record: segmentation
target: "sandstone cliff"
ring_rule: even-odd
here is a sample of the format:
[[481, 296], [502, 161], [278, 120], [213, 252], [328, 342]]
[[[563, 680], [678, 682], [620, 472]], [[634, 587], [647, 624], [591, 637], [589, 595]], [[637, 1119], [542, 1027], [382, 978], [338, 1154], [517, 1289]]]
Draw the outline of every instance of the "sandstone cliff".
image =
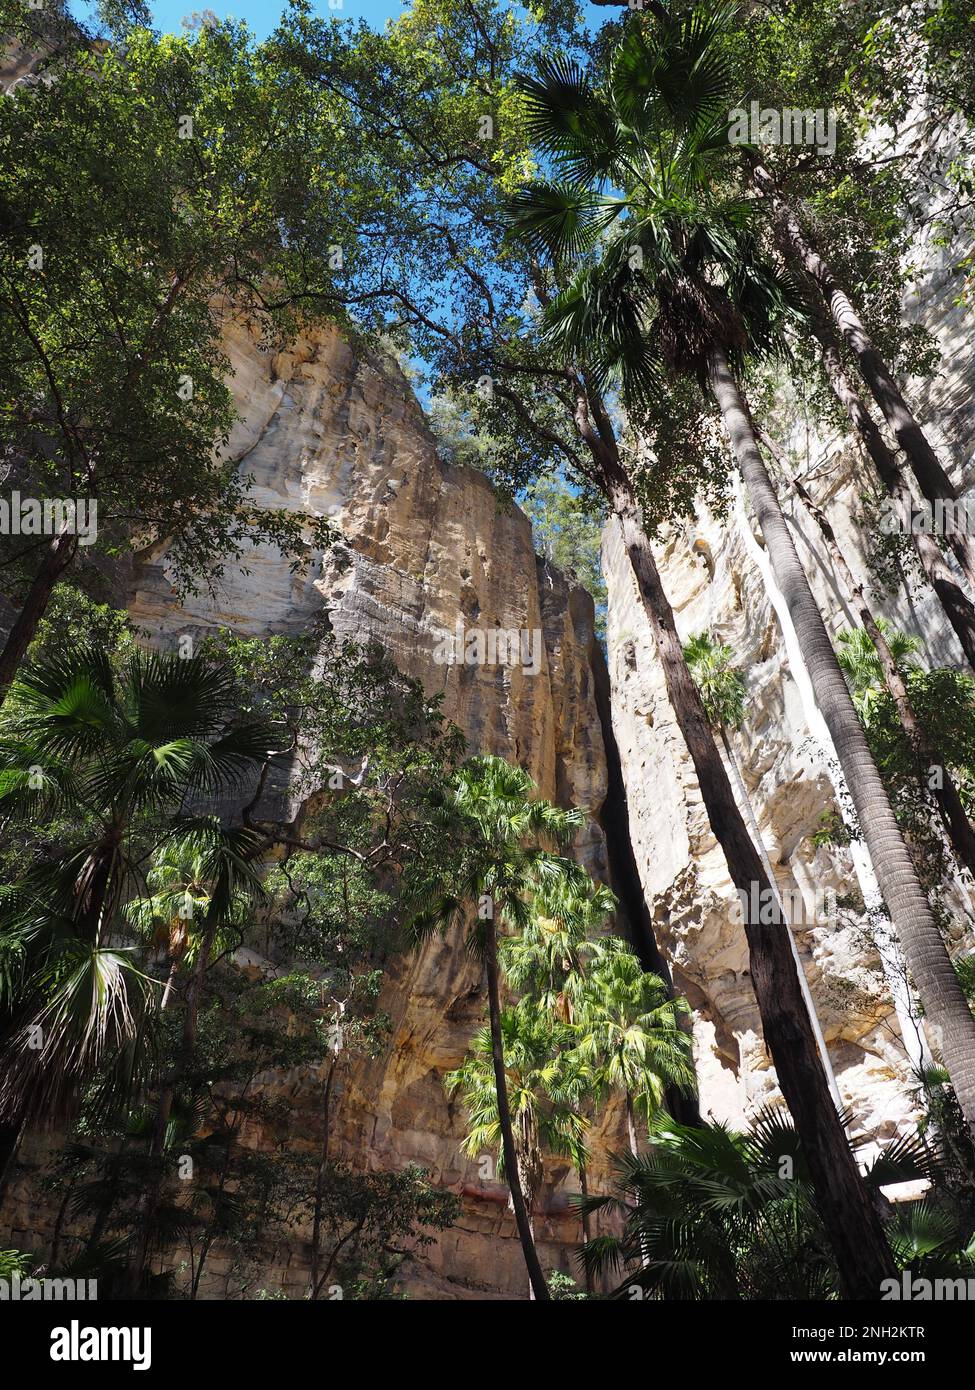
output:
[[[342, 539], [296, 577], [272, 548], [255, 548], [210, 597], [177, 602], [161, 550], [141, 556], [132, 576], [132, 618], [162, 645], [223, 624], [249, 635], [302, 631], [325, 610], [337, 634], [379, 640], [403, 669], [444, 695], [444, 712], [464, 730], [471, 750], [497, 752], [529, 769], [543, 796], [590, 810], [575, 852], [633, 903], [644, 897], [656, 935], [697, 1012], [695, 1031], [702, 1111], [736, 1122], [774, 1092], [739, 930], [731, 919], [731, 886], [663, 689], [661, 673], [614, 530], [605, 533], [604, 564], [610, 591], [607, 682], [588, 596], [534, 555], [530, 524], [518, 508], [501, 508], [483, 476], [443, 463], [406, 380], [391, 362], [358, 359], [337, 332], [315, 334], [285, 353], [262, 352], [244, 331], [229, 340], [240, 415], [229, 447], [253, 479], [258, 502], [331, 518]], [[463, 1114], [444, 1097], [441, 1075], [459, 1062], [486, 1009], [481, 979], [457, 932], [397, 961], [381, 1004], [394, 1021], [389, 1046], [379, 1058], [355, 1066], [337, 1096], [336, 1146], [352, 1163], [385, 1169], [416, 1161], [464, 1200], [462, 1218], [410, 1272], [407, 1285], [415, 1295], [458, 1299], [524, 1294], [524, 1268], [502, 1184], [481, 1179], [477, 1164], [462, 1157]], [[734, 744], [779, 881], [812, 900], [818, 887], [851, 888], [851, 866], [844, 852], [813, 848], [810, 838], [833, 795], [756, 558], [756, 541], [740, 513], [730, 526], [703, 513], [660, 544], [661, 569], [684, 635], [707, 628], [732, 644], [749, 683], [748, 718]], [[883, 1139], [914, 1123], [904, 1050], [885, 982], [856, 912], [843, 908], [836, 920], [799, 932], [800, 949], [842, 1089], [861, 1132]], [[540, 633], [539, 668], [437, 664], [433, 651], [458, 624]], [[562, 1161], [548, 1161], [537, 1230], [543, 1265], [569, 1271], [580, 1228], [567, 1200], [576, 1180]], [[861, 568], [851, 455], [834, 451], [821, 496]], [[804, 515], [794, 517], [814, 586], [834, 629], [847, 621], [837, 582]], [[952, 642], [922, 593], [888, 607], [897, 623], [923, 633], [931, 659], [953, 659]], [[11, 1244], [42, 1249], [47, 1216], [32, 1209], [29, 1166], [13, 1185]], [[310, 1143], [318, 1122], [319, 1076], [271, 1080], [290, 1095], [296, 1144]], [[262, 1276], [264, 1287], [301, 1298], [308, 1284], [307, 1248], [297, 1235]], [[624, 1146], [618, 1116], [611, 1112], [593, 1139], [592, 1187], [605, 1182], [610, 1152]], [[220, 1297], [228, 1289], [229, 1262], [213, 1255], [205, 1294]], [[629, 845], [622, 843], [622, 785], [629, 804]], [[603, 739], [610, 705], [615, 738]]]
[[[297, 579], [271, 548], [256, 549], [245, 558], [250, 575], [233, 573], [214, 596], [176, 605], [162, 554], [143, 558], [130, 606], [133, 618], [161, 643], [223, 624], [250, 635], [300, 631], [324, 609], [338, 635], [380, 640], [403, 670], [444, 695], [444, 711], [465, 733], [471, 750], [498, 753], [527, 768], [544, 796], [591, 811], [575, 851], [597, 877], [608, 877], [606, 848], [598, 817], [606, 795], [607, 773], [592, 671], [593, 613], [590, 597], [533, 554], [530, 522], [517, 508], [501, 508], [484, 476], [442, 463], [409, 386], [393, 364], [358, 360], [336, 332], [324, 332], [284, 354], [261, 354], [244, 332], [230, 340], [240, 418], [229, 447], [254, 479], [258, 502], [331, 518], [342, 540]], [[463, 1195], [464, 1216], [409, 1278], [415, 1292], [452, 1297], [524, 1292], [524, 1267], [502, 1183], [481, 1181], [477, 1165], [460, 1154], [464, 1114], [444, 1097], [441, 1076], [462, 1059], [469, 1038], [486, 1016], [482, 981], [458, 931], [398, 962], [382, 1003], [395, 1024], [387, 1052], [354, 1070], [338, 1100], [337, 1141], [350, 1160], [379, 1168], [419, 1162], [436, 1182]], [[433, 651], [459, 620], [469, 627], [512, 629], [541, 635], [541, 662], [535, 675], [519, 666], [437, 664]], [[577, 1218], [566, 1201], [567, 1164], [550, 1164], [537, 1224], [543, 1262], [570, 1273], [569, 1250], [579, 1239]], [[316, 1132], [317, 1076], [292, 1087], [296, 1136]], [[299, 1243], [266, 1278], [299, 1297], [307, 1286], [307, 1265]], [[607, 1143], [598, 1139], [593, 1181], [605, 1173]]]
[[[796, 937], [844, 1100], [854, 1112], [854, 1131], [882, 1140], [914, 1125], [916, 1092], [899, 1026], [866, 915], [842, 906], [859, 888], [849, 852], [816, 847], [812, 841], [824, 810], [836, 804], [825, 759], [813, 736], [795, 660], [791, 661], [763, 574], [763, 548], [754, 519], [736, 498], [728, 518], [718, 520], [702, 507], [692, 521], [670, 528], [658, 548], [658, 562], [682, 639], [705, 630], [732, 647], [748, 688], [744, 726], [732, 741], [780, 887], [802, 902], [809, 923], [819, 896], [832, 887], [841, 905], [833, 920], [806, 925]], [[676, 981], [699, 1011], [695, 1028], [703, 1112], [737, 1124], [768, 1097], [775, 1085], [748, 976], [747, 949], [732, 916], [733, 887], [703, 810], [696, 779], [674, 722], [650, 634], [614, 524], [604, 531], [603, 563], [609, 589], [608, 656], [613, 696], [612, 714], [626, 785], [632, 841], [658, 938], [675, 969]], [[820, 432], [793, 397], [780, 412], [780, 443], [791, 443], [798, 470], [829, 517], [855, 575], [873, 589], [872, 603], [895, 627], [919, 637], [924, 664], [966, 666], [959, 645], [929, 587], [912, 574], [891, 594], [872, 583], [861, 495], [865, 466], [851, 442]], [[969, 317], [958, 297], [958, 247], [924, 249], [925, 270], [908, 302], [908, 312], [933, 334], [942, 352], [943, 369], [932, 383], [915, 383], [914, 397], [958, 488], [971, 486], [975, 367]], [[831, 633], [857, 624], [843, 586], [814, 523], [797, 499], [780, 489], [800, 555]], [[955, 945], [971, 947], [972, 897], [960, 883], [953, 894]]]

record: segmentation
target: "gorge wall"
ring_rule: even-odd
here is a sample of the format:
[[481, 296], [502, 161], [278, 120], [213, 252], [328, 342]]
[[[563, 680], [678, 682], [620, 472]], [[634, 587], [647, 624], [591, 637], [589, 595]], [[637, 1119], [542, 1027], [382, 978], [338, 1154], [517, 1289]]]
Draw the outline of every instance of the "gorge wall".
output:
[[[837, 805], [823, 749], [811, 735], [808, 707], [762, 572], [766, 565], [761, 535], [740, 493], [733, 491], [727, 517], [715, 517], [703, 506], [683, 525], [667, 528], [658, 548], [658, 564], [682, 639], [703, 631], [731, 646], [747, 687], [744, 724], [730, 737], [780, 889], [804, 906], [797, 941], [844, 1101], [853, 1113], [851, 1132], [883, 1140], [914, 1126], [917, 1091], [867, 915], [844, 903], [859, 893], [850, 853], [814, 844], [824, 810]], [[652, 639], [614, 523], [604, 530], [603, 565], [609, 590], [607, 635], [613, 718], [626, 786], [631, 838], [658, 940], [697, 1013], [695, 1028], [702, 1113], [738, 1124], [775, 1090], [774, 1070], [764, 1049], [742, 933], [733, 919], [734, 889], [703, 809], [697, 783], [668, 702]], [[818, 505], [825, 510], [854, 574], [867, 588], [873, 606], [894, 628], [919, 638], [922, 664], [967, 667], [960, 647], [930, 588], [907, 564], [901, 585], [889, 593], [871, 575], [870, 534], [863, 526], [863, 479], [871, 474], [851, 440], [824, 432], [795, 395], [778, 402], [773, 429]], [[934, 217], [917, 250], [922, 270], [905, 303], [906, 317], [929, 330], [941, 351], [941, 369], [932, 380], [913, 382], [909, 392], [957, 489], [967, 494], [975, 474], [975, 346], [958, 268], [966, 249], [963, 240], [942, 246]], [[831, 634], [859, 625], [816, 524], [789, 487], [779, 491], [805, 569]], [[952, 948], [971, 950], [975, 914], [969, 885], [957, 883], [951, 892]], [[822, 898], [834, 890], [840, 909], [824, 921]]]
[[[342, 540], [297, 578], [269, 547], [247, 555], [250, 576], [233, 573], [214, 598], [176, 604], [162, 556], [147, 555], [139, 568], [130, 605], [133, 619], [162, 643], [223, 624], [249, 635], [300, 631], [325, 610], [337, 636], [381, 641], [401, 669], [444, 697], [444, 713], [463, 730], [471, 751], [498, 753], [528, 769], [543, 796], [591, 811], [574, 851], [597, 877], [608, 878], [606, 846], [598, 819], [607, 791], [607, 771], [593, 676], [593, 605], [588, 595], [534, 555], [530, 522], [517, 508], [501, 508], [483, 475], [443, 464], [406, 380], [391, 363], [357, 360], [336, 332], [322, 332], [285, 354], [261, 354], [243, 332], [230, 342], [241, 418], [228, 447], [254, 479], [257, 502], [330, 517]], [[443, 1095], [442, 1075], [460, 1062], [487, 1009], [482, 979], [458, 929], [397, 961], [380, 1005], [394, 1020], [388, 1047], [380, 1058], [356, 1065], [341, 1084], [334, 1130], [338, 1148], [351, 1162], [377, 1168], [422, 1164], [436, 1183], [462, 1195], [463, 1215], [407, 1277], [415, 1295], [456, 1297], [524, 1293], [524, 1267], [503, 1183], [482, 1181], [477, 1163], [461, 1155], [464, 1114]], [[433, 651], [459, 621], [468, 627], [511, 629], [541, 636], [539, 669], [533, 674], [518, 666], [437, 664]], [[565, 1162], [549, 1163], [536, 1226], [544, 1264], [570, 1272], [570, 1250], [578, 1241], [578, 1220], [566, 1200], [574, 1181]], [[300, 1298], [307, 1286], [308, 1264], [299, 1243], [267, 1275], [267, 1283]], [[293, 1087], [296, 1136], [317, 1133], [320, 1090], [315, 1075]], [[618, 1147], [617, 1116], [594, 1144], [593, 1184], [606, 1176], [608, 1149]]]
[[[530, 523], [516, 507], [501, 508], [484, 476], [442, 462], [409, 385], [393, 363], [357, 357], [334, 330], [312, 335], [287, 352], [263, 352], [243, 329], [229, 339], [240, 418], [229, 447], [253, 479], [257, 502], [333, 519], [341, 540], [296, 576], [271, 548], [254, 548], [211, 597], [178, 601], [161, 550], [141, 555], [132, 575], [129, 607], [134, 621], [161, 645], [224, 625], [251, 636], [302, 632], [325, 611], [337, 635], [380, 641], [401, 668], [444, 696], [444, 711], [465, 733], [471, 750], [498, 753], [528, 769], [543, 796], [590, 811], [575, 851], [597, 877], [610, 880], [628, 855], [608, 852], [603, 824], [619, 835], [621, 805], [606, 806], [609, 786], [625, 786], [638, 884], [614, 882], [623, 895], [642, 889], [658, 939], [694, 1009], [702, 1112], [738, 1124], [774, 1092], [725, 863], [707, 824], [696, 782], [665, 695], [659, 666], [614, 529], [607, 527], [603, 561], [609, 587], [608, 678], [595, 640], [589, 596], [534, 554]], [[478, 1164], [461, 1154], [464, 1113], [444, 1096], [441, 1076], [459, 1063], [487, 1008], [480, 973], [457, 930], [394, 962], [381, 1005], [394, 1021], [389, 1043], [380, 1057], [356, 1063], [341, 1083], [334, 1128], [336, 1150], [358, 1167], [397, 1168], [414, 1161], [462, 1199], [461, 1219], [410, 1268], [404, 1285], [414, 1296], [457, 1299], [524, 1295], [525, 1272], [503, 1184], [481, 1180]], [[733, 743], [781, 886], [798, 889], [812, 903], [817, 889], [850, 890], [851, 868], [846, 852], [814, 847], [810, 838], [833, 798], [756, 558], [756, 540], [740, 510], [726, 523], [703, 512], [660, 542], [659, 563], [683, 636], [706, 629], [733, 646], [748, 685], [747, 719]], [[886, 987], [856, 911], [843, 907], [835, 920], [796, 933], [838, 1078], [859, 1132], [882, 1140], [913, 1125], [914, 1111], [905, 1053]], [[434, 649], [458, 624], [541, 633], [538, 673], [515, 666], [438, 665]], [[577, 1183], [566, 1162], [549, 1159], [536, 1227], [543, 1266], [571, 1273], [580, 1224], [567, 1199]], [[27, 1145], [11, 1186], [4, 1224], [12, 1246], [44, 1250], [51, 1217], [36, 1204], [43, 1145]], [[852, 455], [824, 439], [826, 467], [817, 492], [862, 569]], [[849, 621], [835, 576], [804, 514], [792, 518], [815, 589], [834, 630]], [[319, 1127], [320, 1075], [267, 1081], [290, 1099], [295, 1145], [312, 1144]], [[887, 610], [899, 625], [923, 634], [931, 659], [955, 657], [943, 625], [920, 595], [891, 600]], [[275, 1254], [260, 1284], [298, 1298], [308, 1289], [309, 1253], [300, 1233]], [[611, 1109], [592, 1138], [591, 1188], [605, 1185], [611, 1153], [625, 1146], [620, 1115]], [[231, 1260], [214, 1253], [204, 1295], [218, 1298], [235, 1290]], [[956, 360], [948, 387], [957, 398], [964, 366]], [[615, 738], [604, 740], [603, 725], [609, 704]]]

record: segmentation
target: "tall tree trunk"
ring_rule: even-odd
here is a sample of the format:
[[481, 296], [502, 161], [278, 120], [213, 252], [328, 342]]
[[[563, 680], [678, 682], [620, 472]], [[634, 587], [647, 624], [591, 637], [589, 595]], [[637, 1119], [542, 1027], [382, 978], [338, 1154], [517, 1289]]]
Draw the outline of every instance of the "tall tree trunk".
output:
[[[924, 496], [931, 503], [957, 501], [957, 493], [878, 349], [871, 339], [855, 307], [839, 284], [831, 267], [818, 251], [803, 228], [795, 211], [780, 193], [771, 174], [759, 162], [752, 165], [753, 180], [760, 191], [772, 199], [776, 232], [783, 250], [798, 259], [821, 293], [834, 320], [855, 356], [862, 375], [882, 413], [908, 460]], [[971, 587], [975, 591], [975, 547], [966, 533], [951, 529], [946, 537]]]
[[723, 350], [713, 350], [708, 375], [762, 531], [775, 576], [788, 604], [815, 692], [845, 775], [877, 877], [929, 1021], [941, 1035], [941, 1048], [960, 1105], [970, 1127], [975, 1129], [975, 1020], [960, 986], [888, 800], [827, 633], [755, 440], [748, 414]]
[[[886, 638], [871, 608], [863, 586], [854, 576], [824, 510], [818, 507], [800, 480], [794, 476], [790, 484], [820, 531], [842, 582], [862, 624], [877, 652], [885, 684], [892, 698], [913, 755], [918, 783], [924, 800], [933, 799], [950, 841], [961, 863], [975, 876], [975, 834], [943, 756], [933, 745], [921, 727], [908, 690]], [[765, 431], [758, 430], [758, 436], [788, 479], [788, 467], [781, 452]], [[940, 774], [933, 785], [929, 785], [932, 770]]]
[[487, 978], [493, 1066], [505, 1168], [517, 1228], [522, 1246], [532, 1292], [537, 1300], [548, 1300], [550, 1295], [538, 1258], [521, 1184], [509, 1106], [501, 1029], [500, 983], [497, 956], [496, 926], [489, 918], [484, 924], [485, 960]]
[[[752, 983], [761, 1014], [763, 1034], [808, 1161], [820, 1211], [835, 1257], [844, 1297], [876, 1300], [882, 1279], [893, 1276], [894, 1265], [883, 1231], [851, 1152], [828, 1087], [795, 969], [786, 924], [763, 925], [746, 914], [745, 932], [749, 947]], [[750, 904], [754, 891], [771, 890], [762, 862], [750, 838], [687, 664], [629, 476], [606, 450], [601, 457], [607, 495], [617, 519], [659, 655], [671, 705], [693, 763], [712, 830], [722, 848], [735, 886]]]
[[331, 1095], [337, 1059], [337, 1052], [333, 1052], [323, 1089], [322, 1120], [322, 1140], [316, 1174], [315, 1197], [314, 1201], [310, 1282], [310, 1299], [316, 1299], [320, 1291], [319, 1276], [321, 1233], [322, 1224], [325, 1174], [327, 1173], [330, 1130]]
[[0, 706], [4, 702], [11, 683], [32, 641], [38, 626], [46, 611], [53, 591], [62, 575], [72, 562], [77, 548], [77, 535], [64, 531], [52, 541], [34, 578], [18, 615], [12, 626], [0, 655]]
[[776, 881], [750, 797], [725, 729], [723, 724], [719, 731], [733, 785], [745, 814], [752, 836], [775, 896], [777, 910], [787, 926], [796, 972], [819, 1052], [821, 1061], [834, 1103], [840, 1112], [844, 1107], [816, 1008], [805, 974], [788, 917], [778, 892]]
[[852, 385], [845, 370], [835, 333], [820, 315], [813, 314], [813, 330], [820, 344], [822, 361], [832, 390], [844, 408], [876, 469], [881, 484], [895, 505], [898, 521], [903, 531], [909, 535], [925, 575], [934, 590], [971, 666], [975, 669], [975, 606], [964, 592], [932, 534], [912, 530], [913, 496], [908, 482], [864, 403]]
[[634, 1158], [639, 1157], [639, 1152], [635, 1120], [634, 1106], [631, 1092], [627, 1089], [625, 1093], [625, 1109], [629, 1147]]
[[[581, 1220], [583, 1236], [583, 1246], [587, 1247], [590, 1243], [592, 1238], [591, 1227], [591, 1214], [584, 1208], [581, 1214]], [[581, 1196], [585, 1201], [589, 1194], [587, 1169], [585, 1161], [580, 1161], [578, 1169]], [[585, 1285], [587, 1294], [591, 1297], [594, 1292], [594, 1282], [592, 1272], [587, 1262], [585, 1268]]]
[[871, 858], [856, 821], [855, 808], [828, 728], [816, 699], [789, 606], [773, 572], [767, 551], [756, 539], [745, 508], [745, 496], [740, 481], [736, 480], [736, 505], [742, 541], [757, 571], [761, 574], [765, 589], [779, 624], [789, 665], [798, 691], [806, 726], [820, 751], [823, 770], [833, 786], [836, 804], [849, 835], [849, 851], [857, 884], [873, 927], [874, 942], [889, 989], [903, 1043], [914, 1075], [919, 1078], [933, 1065], [909, 980], [909, 974], [876, 877]]

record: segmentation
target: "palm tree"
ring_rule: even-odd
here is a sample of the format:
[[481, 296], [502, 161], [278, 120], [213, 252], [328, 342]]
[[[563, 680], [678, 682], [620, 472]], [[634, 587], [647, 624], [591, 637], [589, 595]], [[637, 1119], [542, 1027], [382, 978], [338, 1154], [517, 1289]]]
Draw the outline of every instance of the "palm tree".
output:
[[[177, 973], [184, 967], [192, 969], [199, 956], [202, 944], [196, 924], [207, 919], [215, 887], [213, 862], [196, 829], [190, 833], [164, 843], [153, 857], [146, 875], [146, 886], [150, 891], [148, 896], [140, 895], [124, 905], [123, 914], [148, 944], [163, 954], [168, 966], [165, 983], [159, 1003], [159, 1012], [165, 1011], [173, 996]], [[218, 953], [228, 949], [235, 938], [232, 928], [243, 925], [250, 902], [242, 896], [231, 908], [231, 919], [219, 933], [213, 944]]]
[[546, 879], [534, 890], [526, 920], [518, 932], [503, 938], [498, 947], [504, 976], [513, 990], [530, 997], [540, 1009], [548, 1011], [558, 1020], [569, 1025], [575, 1021], [577, 994], [598, 946], [596, 935], [617, 910], [617, 900], [608, 886], [595, 883], [581, 866], [576, 865], [562, 876]]
[[[582, 1254], [593, 1271], [633, 1268], [616, 1290], [616, 1298], [630, 1298], [637, 1287], [650, 1297], [670, 1299], [825, 1299], [834, 1296], [837, 1283], [802, 1144], [783, 1110], [766, 1106], [743, 1134], [714, 1122], [684, 1128], [662, 1114], [653, 1130], [653, 1143], [647, 1155], [617, 1158], [615, 1191], [584, 1203], [592, 1211], [611, 1211], [623, 1218], [623, 1235], [599, 1237]], [[888, 1183], [921, 1179], [938, 1183], [943, 1170], [940, 1156], [916, 1136], [907, 1136], [889, 1144], [870, 1165], [864, 1177], [874, 1193]], [[900, 1255], [910, 1222], [895, 1221], [890, 1233]]]
[[[506, 1095], [513, 1129], [515, 1158], [528, 1221], [534, 1237], [533, 1217], [544, 1175], [543, 1152], [568, 1156], [577, 1167], [585, 1162], [585, 1120], [577, 1105], [580, 1089], [579, 1070], [572, 1058], [573, 1032], [530, 1005], [502, 1010], [500, 1025], [505, 1063]], [[499, 1151], [498, 1174], [511, 1180], [503, 1145], [498, 1089], [495, 1082], [492, 1031], [489, 1025], [474, 1036], [465, 1062], [443, 1078], [449, 1096], [460, 1092], [470, 1119], [465, 1149], [470, 1157], [477, 1157], [487, 1148]], [[529, 1297], [535, 1296], [534, 1285], [529, 1281]]]
[[[634, 411], [658, 389], [665, 372], [694, 376], [709, 386], [750, 496], [776, 578], [790, 611], [813, 685], [851, 794], [881, 887], [928, 1016], [942, 1034], [942, 1048], [963, 1112], [975, 1128], [975, 1026], [876, 767], [761, 454], [736, 374], [747, 353], [771, 352], [787, 303], [783, 286], [761, 259], [748, 204], [726, 186], [728, 109], [733, 105], [728, 64], [721, 46], [730, 11], [697, 9], [674, 27], [665, 25], [661, 42], [630, 26], [614, 59], [605, 89], [597, 93], [582, 73], [549, 64], [542, 81], [526, 83], [533, 132], [570, 181], [528, 188], [519, 199], [517, 219], [532, 243], [562, 258], [602, 249], [598, 261], [584, 266], [548, 310], [549, 334], [568, 354], [597, 351], [604, 379], [615, 377]], [[872, 1248], [886, 1261], [875, 1229]]]
[[697, 1088], [689, 1037], [680, 1026], [680, 1014], [690, 1008], [684, 999], [671, 999], [663, 980], [644, 972], [638, 960], [618, 937], [600, 940], [595, 961], [578, 988], [578, 1051], [592, 1067], [599, 1088], [623, 1095], [630, 1149], [634, 1157], [639, 1151], [636, 1124], [638, 1110], [649, 1121], [662, 1106], [666, 1089], [671, 1086], [693, 1093]]
[[168, 840], [217, 858], [221, 835], [213, 822], [186, 814], [186, 802], [222, 793], [254, 777], [265, 756], [269, 733], [257, 725], [239, 722], [232, 676], [203, 660], [135, 651], [115, 670], [105, 650], [74, 643], [21, 669], [0, 718], [0, 816], [9, 835], [28, 827], [29, 844], [37, 842], [37, 827], [58, 826], [59, 849], [41, 855], [4, 894], [0, 922], [0, 956], [8, 967], [3, 971], [3, 1079], [0, 1083], [0, 1115], [13, 1148], [23, 1127], [40, 1113], [55, 1114], [92, 1078], [100, 1077], [108, 1104], [130, 1092], [144, 1072], [149, 982], [135, 964], [131, 947], [119, 944], [124, 900], [139, 890], [143, 857]]
[[125, 1287], [129, 1297], [136, 1295], [144, 1277], [152, 1233], [160, 1202], [163, 1176], [162, 1164], [182, 1083], [191, 1066], [198, 1039], [199, 1016], [205, 977], [218, 946], [233, 939], [233, 929], [245, 921], [251, 907], [265, 896], [257, 860], [266, 843], [262, 835], [248, 827], [223, 828], [216, 820], [201, 820], [188, 825], [179, 823], [173, 835], [169, 872], [184, 873], [191, 865], [196, 889], [203, 911], [196, 920], [187, 945], [181, 952], [192, 964], [184, 994], [178, 1052], [172, 1069], [161, 1079], [151, 1128], [149, 1153], [153, 1163], [136, 1213], [136, 1232], [129, 1251]]
[[[768, 898], [773, 889], [738, 806], [683, 653], [642, 518], [633, 475], [624, 467], [601, 399], [604, 388], [621, 379], [637, 420], [647, 399], [663, 388], [662, 358], [705, 378], [721, 364], [723, 342], [743, 346], [745, 336], [728, 289], [708, 282], [701, 272], [720, 252], [726, 255], [723, 279], [738, 300], [749, 304], [753, 337], [767, 336], [781, 297], [766, 278], [756, 279], [754, 245], [743, 235], [748, 209], [740, 196], [723, 197], [720, 181], [711, 186], [712, 156], [727, 150], [727, 65], [710, 41], [721, 32], [724, 16], [693, 13], [679, 25], [680, 52], [672, 40], [661, 48], [630, 23], [603, 90], [574, 64], [557, 60], [541, 64], [540, 76], [521, 82], [529, 131], [562, 181], [532, 185], [519, 195], [512, 209], [513, 231], [534, 254], [554, 260], [557, 276], [585, 257], [583, 268], [545, 311], [546, 341], [561, 354], [574, 389], [577, 427], [599, 471], [599, 483], [616, 517], [659, 654], [672, 708], [694, 765], [708, 817], [738, 892]], [[818, 1195], [847, 1293], [871, 1298], [891, 1267], [888, 1248], [835, 1112], [795, 970], [787, 932], [748, 919], [745, 923], [756, 999], [783, 1093], [807, 1144]], [[677, 124], [670, 114], [674, 100], [713, 114]]]
[[533, 798], [533, 784], [529, 774], [498, 757], [486, 755], [471, 758], [461, 767], [440, 808], [445, 832], [458, 847], [461, 865], [455, 882], [446, 882], [436, 870], [416, 877], [405, 911], [417, 935], [446, 928], [473, 912], [477, 914], [468, 934], [469, 946], [483, 957], [487, 984], [492, 1060], [505, 1174], [534, 1297], [540, 1301], [550, 1297], [538, 1258], [519, 1174], [505, 1068], [498, 944], [498, 918], [518, 929], [529, 922], [529, 898], [542, 883], [567, 877], [577, 871], [575, 864], [554, 854], [550, 846], [565, 845], [584, 818], [578, 810], [560, 810], [544, 799]]
[[[576, 1105], [586, 1114], [607, 1084], [611, 1090], [624, 1068], [647, 1071], [625, 1089], [627, 1119], [631, 1145], [635, 1143], [633, 1096], [658, 1095], [657, 1078], [662, 1079], [668, 1100], [695, 1092], [691, 1037], [679, 1019], [686, 1002], [673, 996], [666, 983], [646, 972], [620, 939], [597, 935], [617, 908], [615, 897], [604, 885], [595, 884], [581, 867], [578, 872], [544, 882], [534, 894], [527, 923], [519, 933], [502, 939], [501, 958], [507, 984], [524, 996], [523, 1001], [573, 1029], [578, 1044], [575, 1052], [580, 1064], [574, 1073], [577, 1086]], [[596, 1012], [594, 992], [608, 1005], [604, 975], [611, 952], [626, 960], [630, 1000], [638, 1001], [627, 1038], [625, 1028], [617, 1040], [627, 1059], [623, 1069], [612, 1063], [613, 1079], [607, 1079], [608, 1064], [594, 1035], [597, 1020], [602, 1036], [612, 1024]], [[661, 983], [681, 1029], [681, 1039], [670, 1038], [661, 1046], [662, 1028], [653, 1033], [646, 1031], [646, 1022], [661, 1024], [666, 1011], [657, 997]], [[582, 1196], [589, 1194], [585, 1149], [579, 1149], [577, 1168]], [[588, 1210], [582, 1208], [583, 1244], [591, 1239]], [[627, 1004], [618, 996], [616, 1022], [621, 1023]], [[673, 1049], [679, 1057], [679, 1066], [671, 1068], [667, 1054]], [[586, 1270], [587, 1292], [593, 1293], [591, 1272]], [[603, 972], [592, 979], [589, 973], [594, 963]], [[641, 999], [648, 1006], [641, 1021], [639, 1005]], [[635, 976], [643, 974], [643, 987]]]
[[785, 909], [778, 893], [774, 874], [754, 808], [727, 732], [740, 729], [744, 719], [745, 687], [744, 680], [732, 664], [733, 653], [730, 647], [713, 641], [707, 634], [702, 633], [692, 637], [685, 645], [684, 654], [699, 689], [704, 707], [712, 726], [718, 730], [733, 784], [737, 791], [740, 805], [744, 808], [752, 836], [778, 900], [778, 910], [790, 927], [789, 933], [797, 975], [817, 1042], [823, 1067], [837, 1108], [842, 1109], [842, 1100], [816, 1008], [805, 975]]

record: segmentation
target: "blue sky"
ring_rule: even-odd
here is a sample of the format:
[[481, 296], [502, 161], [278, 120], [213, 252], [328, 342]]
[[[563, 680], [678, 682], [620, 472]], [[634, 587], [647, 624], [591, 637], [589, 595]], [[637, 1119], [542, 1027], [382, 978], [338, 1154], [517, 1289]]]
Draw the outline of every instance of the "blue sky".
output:
[[[285, 0], [221, 0], [157, 0], [150, 4], [156, 27], [169, 32], [179, 32], [181, 19], [196, 10], [211, 9], [220, 17], [230, 15], [246, 21], [258, 36], [263, 36], [273, 28], [284, 7]], [[341, 8], [329, 9], [328, 0], [316, 0], [316, 8], [321, 12], [356, 21], [364, 20], [374, 27], [382, 27], [386, 20], [396, 17], [406, 7], [405, 0], [341, 0]], [[613, 9], [586, 5], [586, 19], [594, 28], [617, 14]], [[93, 7], [82, 0], [72, 0], [70, 7], [81, 16], [87, 16]]]
[[[221, 18], [229, 15], [245, 20], [260, 37], [270, 31], [284, 8], [284, 0], [210, 0], [156, 0], [150, 6], [156, 26], [164, 31], [179, 32], [181, 19], [196, 10], [212, 9]], [[321, 13], [330, 12], [341, 18], [362, 19], [379, 28], [386, 20], [399, 14], [404, 7], [401, 0], [341, 0], [341, 7], [330, 11], [327, 0], [318, 0], [316, 7]], [[90, 8], [81, 0], [70, 6], [81, 14]]]

